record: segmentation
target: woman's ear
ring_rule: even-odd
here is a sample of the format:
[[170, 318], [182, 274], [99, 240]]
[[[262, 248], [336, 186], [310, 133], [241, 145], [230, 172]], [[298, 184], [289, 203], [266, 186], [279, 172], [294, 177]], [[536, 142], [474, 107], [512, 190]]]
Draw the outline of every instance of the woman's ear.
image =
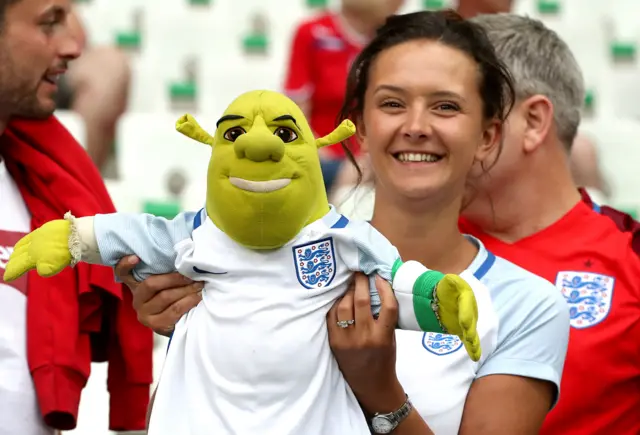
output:
[[368, 151], [367, 146], [366, 135], [366, 131], [363, 120], [362, 116], [358, 116], [354, 121], [356, 128], [355, 138], [360, 146], [361, 151], [366, 152]]
[[545, 141], [554, 123], [554, 110], [553, 105], [547, 97], [540, 95], [536, 95], [529, 98], [522, 103], [526, 122], [526, 127], [524, 133], [523, 144], [525, 153], [531, 153], [538, 149]]
[[495, 120], [490, 120], [487, 124], [482, 134], [481, 142], [475, 153], [475, 160], [482, 162], [486, 161], [488, 157], [496, 154], [499, 149], [502, 138], [502, 131], [504, 127], [503, 121]]

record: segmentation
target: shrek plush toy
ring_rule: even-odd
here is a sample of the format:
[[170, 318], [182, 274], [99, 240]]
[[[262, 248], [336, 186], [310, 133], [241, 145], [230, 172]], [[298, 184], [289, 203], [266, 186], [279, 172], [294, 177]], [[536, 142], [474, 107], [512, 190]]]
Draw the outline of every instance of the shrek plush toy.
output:
[[[205, 284], [202, 302], [183, 317], [176, 326], [157, 391], [148, 434], [253, 434], [357, 435], [370, 433], [365, 417], [332, 356], [327, 337], [326, 314], [335, 301], [345, 293], [354, 270], [371, 276], [370, 292], [374, 316], [381, 306], [373, 278], [376, 273], [391, 283], [399, 304], [399, 328], [453, 334], [461, 338], [471, 359], [478, 361], [482, 352], [476, 329], [478, 312], [472, 287], [462, 278], [429, 270], [415, 261], [402, 262], [397, 249], [368, 223], [352, 221], [337, 213], [327, 201], [317, 148], [341, 142], [354, 134], [355, 126], [347, 120], [328, 136], [316, 140], [301, 110], [287, 97], [271, 91], [252, 91], [238, 97], [219, 119], [214, 137], [204, 131], [189, 114], [177, 121], [178, 132], [212, 147], [205, 209], [181, 214], [171, 221], [149, 215], [118, 213], [77, 218], [67, 212], [63, 219], [52, 221], [24, 237], [15, 247], [3, 278], [10, 282], [33, 268], [42, 276], [51, 276], [81, 261], [114, 266], [124, 256], [135, 254], [142, 260], [135, 270], [136, 279], [176, 271]], [[353, 318], [337, 319], [342, 328], [357, 328]]]

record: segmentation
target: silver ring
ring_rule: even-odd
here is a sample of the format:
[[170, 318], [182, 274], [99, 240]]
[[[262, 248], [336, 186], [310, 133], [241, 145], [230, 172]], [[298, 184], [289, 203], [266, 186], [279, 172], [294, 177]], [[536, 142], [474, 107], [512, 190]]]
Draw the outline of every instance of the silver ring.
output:
[[341, 320], [337, 322], [337, 326], [341, 328], [345, 329], [354, 324], [355, 322], [355, 320]]

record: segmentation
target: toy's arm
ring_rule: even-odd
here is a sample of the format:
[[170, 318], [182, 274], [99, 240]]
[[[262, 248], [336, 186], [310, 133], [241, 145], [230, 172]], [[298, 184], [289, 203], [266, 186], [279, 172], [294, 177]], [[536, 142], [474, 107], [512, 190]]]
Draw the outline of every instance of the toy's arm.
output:
[[142, 260], [134, 270], [135, 279], [142, 280], [148, 275], [167, 273], [175, 270], [175, 254], [174, 246], [181, 240], [189, 238], [193, 229], [194, 213], [182, 213], [171, 221], [150, 215], [116, 213], [77, 218], [67, 213], [64, 219], [51, 221], [26, 236], [17, 243], [5, 271], [4, 280], [9, 281], [14, 280], [31, 270], [36, 268], [39, 275], [46, 277], [55, 275], [68, 266], [74, 266], [79, 262], [114, 266], [126, 255], [136, 255]]
[[171, 220], [147, 214], [131, 214], [117, 213], [77, 219], [77, 233], [82, 241], [81, 261], [104, 264], [113, 267], [124, 257], [128, 255], [135, 255], [140, 258], [140, 262], [133, 270], [134, 277], [140, 281], [151, 275], [168, 273], [175, 271], [176, 250], [175, 245], [181, 241], [190, 238], [193, 230], [193, 222], [197, 212], [185, 212], [179, 214]]
[[[471, 358], [477, 361], [480, 357], [480, 344], [476, 329], [478, 317], [476, 301], [472, 288], [461, 276], [430, 270], [418, 262], [410, 261], [403, 263], [397, 250], [385, 237], [369, 224], [365, 222], [352, 222], [347, 226], [357, 254], [351, 254], [351, 258], [357, 258], [357, 264], [352, 265], [352, 270], [358, 270], [368, 275], [370, 279], [370, 288], [373, 314], [377, 314], [380, 308], [380, 299], [375, 286], [375, 273], [391, 283], [398, 302], [399, 316], [399, 328], [418, 331], [448, 333], [459, 336], [463, 341]], [[346, 260], [341, 251], [341, 257]]]

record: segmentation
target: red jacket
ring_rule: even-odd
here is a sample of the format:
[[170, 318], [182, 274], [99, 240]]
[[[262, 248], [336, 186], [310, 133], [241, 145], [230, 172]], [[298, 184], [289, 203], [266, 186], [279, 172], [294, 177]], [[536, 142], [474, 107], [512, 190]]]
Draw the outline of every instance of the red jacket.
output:
[[[108, 361], [108, 389], [110, 393], [110, 430], [144, 430], [152, 377], [153, 332], [138, 322], [132, 303], [131, 291], [115, 283], [112, 268], [81, 264], [50, 278], [43, 278], [32, 272], [28, 275], [27, 324], [27, 356], [43, 418], [48, 425], [57, 429], [66, 430], [75, 429], [81, 393], [90, 374], [90, 363]], [[32, 230], [53, 219], [60, 219], [67, 210], [78, 217], [115, 211], [101, 177], [85, 152], [62, 125], [53, 116], [45, 120], [12, 120], [0, 142], [0, 151], [10, 173], [15, 180], [32, 217]]]

